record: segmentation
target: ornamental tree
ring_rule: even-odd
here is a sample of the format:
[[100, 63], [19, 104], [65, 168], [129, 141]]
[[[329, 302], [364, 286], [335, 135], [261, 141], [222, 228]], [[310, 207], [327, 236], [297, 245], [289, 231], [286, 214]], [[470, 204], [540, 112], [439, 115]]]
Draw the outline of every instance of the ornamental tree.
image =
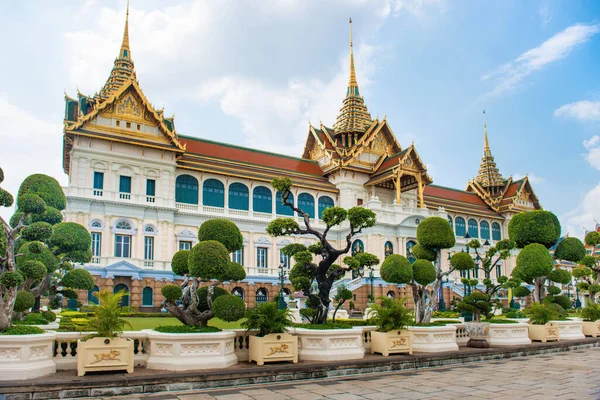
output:
[[581, 256], [577, 243], [569, 238], [565, 244], [557, 247], [554, 259], [548, 249], [556, 244], [560, 237], [561, 227], [557, 217], [552, 212], [541, 210], [522, 212], [514, 216], [508, 224], [509, 238], [515, 242], [517, 247], [521, 249], [517, 257], [517, 264], [512, 273], [513, 277], [534, 286], [534, 301], [539, 302], [543, 300], [546, 280], [567, 285], [571, 279], [571, 274], [567, 271], [555, 267], [555, 259], [578, 262]]
[[466, 245], [470, 248], [474, 250], [475, 254], [476, 265], [475, 269], [480, 269], [484, 275], [483, 283], [485, 287], [485, 293], [491, 301], [494, 295], [502, 288], [506, 289], [520, 285], [520, 282], [514, 278], [510, 278], [504, 275], [498, 276], [496, 280], [498, 284], [494, 284], [491, 278], [494, 270], [500, 262], [508, 259], [511, 255], [512, 251], [516, 248], [516, 244], [512, 240], [505, 239], [498, 241], [495, 246], [490, 246], [487, 250], [483, 248], [482, 244], [477, 239], [473, 239]]
[[596, 304], [596, 296], [600, 291], [600, 257], [596, 255], [596, 250], [600, 243], [600, 232], [593, 231], [587, 233], [585, 237], [585, 244], [592, 247], [591, 254], [585, 255], [580, 259], [578, 267], [573, 269], [573, 276], [577, 282], [577, 287], [584, 292], [589, 294], [589, 303]]
[[335, 323], [336, 316], [337, 312], [347, 300], [351, 300], [353, 297], [352, 291], [351, 291], [345, 287], [341, 287], [343, 288], [338, 289], [337, 293], [334, 298], [334, 301], [338, 303], [333, 313], [332, 320], [333, 323]]
[[[181, 250], [174, 254], [172, 261], [172, 269], [175, 274], [184, 277], [182, 285], [166, 284], [160, 291], [165, 298], [163, 305], [174, 316], [187, 326], [206, 326], [209, 320], [215, 316], [226, 321], [236, 321], [243, 318], [245, 310], [244, 302], [217, 286], [225, 281], [242, 281], [246, 276], [244, 268], [230, 259], [230, 253], [237, 251], [243, 247], [243, 238], [239, 229], [234, 223], [225, 219], [213, 219], [205, 222], [199, 227], [198, 234], [199, 242], [190, 250]], [[201, 283], [211, 282], [208, 286], [200, 287]]]
[[[0, 217], [0, 331], [10, 326], [15, 313], [22, 313], [34, 305], [36, 297], [48, 294], [53, 304], [65, 297], [77, 298], [77, 290], [93, 290], [94, 282], [92, 276], [86, 269], [74, 269], [74, 263], [85, 263], [91, 261], [91, 235], [82, 225], [63, 221], [61, 212], [66, 206], [66, 199], [58, 182], [53, 178], [40, 174], [30, 176], [23, 181], [18, 192], [17, 203], [17, 210], [8, 223]], [[0, 206], [11, 207], [14, 201], [11, 194], [0, 188]], [[2, 169], [0, 169], [0, 184], [4, 177]]]
[[[303, 228], [295, 218], [278, 218], [270, 222], [266, 231], [273, 237], [292, 235], [313, 235], [318, 241], [317, 245], [308, 247], [298, 244], [287, 245], [282, 249], [285, 254], [294, 258], [295, 264], [290, 272], [289, 279], [296, 290], [302, 290], [307, 299], [307, 306], [312, 310], [310, 318], [311, 323], [318, 324], [326, 323], [329, 304], [331, 303], [330, 294], [333, 283], [344, 276], [346, 272], [359, 269], [361, 262], [367, 261], [368, 255], [358, 259], [356, 263], [348, 259], [347, 267], [342, 266], [334, 263], [338, 258], [350, 250], [352, 242], [352, 237], [360, 233], [366, 228], [373, 227], [376, 222], [376, 216], [374, 212], [362, 207], [353, 207], [347, 210], [337, 206], [328, 208], [323, 211], [322, 220], [325, 224], [325, 229], [321, 231], [312, 227], [309, 214], [293, 204], [290, 200], [292, 181], [287, 177], [273, 179], [271, 183], [274, 188], [281, 193], [281, 203], [303, 217]], [[334, 227], [339, 226], [348, 220], [349, 230], [345, 237], [346, 245], [340, 249], [335, 249], [327, 238], [329, 231]], [[313, 262], [313, 254], [321, 258], [318, 262]]]

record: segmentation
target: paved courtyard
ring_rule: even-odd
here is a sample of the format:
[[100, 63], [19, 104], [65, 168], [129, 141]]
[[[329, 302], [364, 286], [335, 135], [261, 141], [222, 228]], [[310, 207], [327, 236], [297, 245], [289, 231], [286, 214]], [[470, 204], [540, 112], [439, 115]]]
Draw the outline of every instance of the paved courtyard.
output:
[[600, 399], [600, 382], [594, 369], [600, 362], [600, 348], [568, 352], [467, 364], [453, 367], [444, 367], [394, 373], [371, 374], [333, 379], [304, 381], [250, 386], [179, 393], [164, 393], [131, 398], [162, 400], [178, 399], [183, 400], [268, 400], [291, 399], [311, 400], [322, 399], [356, 400], [369, 399], [374, 400], [397, 399], [495, 399], [503, 398], [518, 399]]

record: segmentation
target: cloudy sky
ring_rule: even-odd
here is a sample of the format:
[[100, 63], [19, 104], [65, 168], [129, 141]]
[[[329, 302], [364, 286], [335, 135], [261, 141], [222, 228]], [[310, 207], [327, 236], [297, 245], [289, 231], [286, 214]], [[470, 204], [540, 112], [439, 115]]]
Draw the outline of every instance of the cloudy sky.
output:
[[[168, 115], [175, 113], [178, 133], [300, 156], [309, 123], [332, 125], [345, 93], [348, 71], [348, 17], [353, 17], [357, 75], [361, 91], [373, 116], [386, 116], [403, 147], [414, 141], [436, 184], [462, 189], [477, 172], [482, 152], [482, 111], [485, 107], [492, 151], [504, 176], [529, 176], [544, 207], [560, 215], [564, 233], [582, 235], [582, 226], [592, 227], [594, 214], [600, 221], [600, 3], [589, 1], [558, 1], [334, 0], [189, 0], [185, 1], [132, 0], [130, 15], [130, 43], [138, 77], [147, 97]], [[15, 193], [22, 179], [30, 173], [45, 172], [67, 184], [67, 178], [62, 171], [62, 146], [63, 92], [92, 94], [99, 90], [108, 76], [122, 38], [126, 0], [46, 1], [25, 0], [3, 4], [0, 22], [4, 58], [0, 70], [0, 164], [7, 178], [1, 185]], [[8, 216], [12, 211], [2, 209], [0, 215]]]

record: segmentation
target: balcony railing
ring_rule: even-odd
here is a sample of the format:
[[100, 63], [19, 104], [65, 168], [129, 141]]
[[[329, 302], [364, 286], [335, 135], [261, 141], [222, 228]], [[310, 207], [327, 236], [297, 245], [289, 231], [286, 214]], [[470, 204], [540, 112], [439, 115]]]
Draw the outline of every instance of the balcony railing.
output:
[[104, 196], [103, 195], [103, 190], [99, 189], [94, 189], [93, 192], [93, 196], [100, 197]]
[[149, 203], [155, 203], [156, 201], [156, 200], [155, 196], [146, 196], [146, 202]]
[[119, 199], [126, 200], [130, 200], [131, 198], [131, 193], [120, 192], [119, 195]]

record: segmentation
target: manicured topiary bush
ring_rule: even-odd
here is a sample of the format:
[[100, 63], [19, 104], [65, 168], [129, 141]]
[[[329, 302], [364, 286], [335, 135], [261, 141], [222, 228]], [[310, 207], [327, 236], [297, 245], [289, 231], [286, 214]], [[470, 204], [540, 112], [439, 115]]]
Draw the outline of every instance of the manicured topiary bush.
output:
[[16, 299], [14, 304], [14, 308], [13, 308], [15, 312], [23, 312], [33, 307], [35, 303], [35, 298], [30, 292], [24, 291], [18, 291], [16, 295]]
[[231, 322], [239, 320], [243, 318], [246, 310], [244, 301], [240, 297], [227, 294], [229, 295], [220, 296], [215, 299], [213, 303], [213, 312], [216, 317], [224, 321]]
[[189, 273], [188, 262], [190, 251], [188, 250], [181, 250], [176, 252], [172, 259], [171, 266], [174, 273], [180, 276], [184, 276]]
[[391, 283], [407, 283], [413, 280], [413, 267], [407, 258], [401, 255], [393, 254], [387, 257], [381, 265], [380, 272], [382, 279]]
[[201, 225], [198, 231], [198, 239], [200, 242], [209, 241], [216, 241], [222, 244], [226, 249], [229, 254], [243, 247], [243, 238], [239, 229], [235, 223], [225, 219], [217, 219], [219, 218], [206, 221], [206, 222]]
[[547, 248], [553, 246], [559, 239], [561, 231], [561, 227], [557, 217], [553, 213], [543, 210], [535, 210], [537, 211], [522, 212], [517, 214], [510, 220], [508, 228], [510, 239], [515, 242], [518, 248], [523, 248], [528, 245], [535, 243], [540, 244]]
[[586, 255], [586, 251], [584, 246], [582, 242], [577, 238], [573, 237], [566, 237], [559, 243], [555, 251], [554, 256], [556, 259], [565, 260], [575, 260], [579, 261]]
[[555, 295], [552, 302], [559, 305], [565, 310], [571, 307], [571, 301], [568, 296], [564, 295]]
[[600, 305], [596, 304], [588, 304], [586, 307], [581, 310], [581, 314], [585, 321], [595, 321], [600, 320]]
[[414, 257], [418, 259], [422, 259], [430, 261], [435, 261], [437, 257], [437, 252], [429, 248], [423, 246], [419, 244], [413, 245], [412, 252], [414, 256]]
[[21, 335], [42, 334], [46, 332], [39, 327], [24, 325], [17, 325], [5, 329], [0, 331], [0, 335]]
[[[198, 309], [201, 311], [205, 311], [209, 310], [208, 300], [208, 293], [209, 287], [205, 286], [198, 289], [196, 293], [198, 297]], [[229, 295], [228, 291], [220, 287], [214, 287], [213, 293], [211, 297], [213, 303], [218, 297]]]
[[562, 291], [559, 287], [553, 286], [551, 286], [547, 288], [548, 294], [555, 296], [560, 294]]
[[41, 313], [44, 319], [49, 322], [54, 322], [56, 319], [56, 314], [53, 312], [49, 310], [45, 311], [41, 311], [43, 312]]
[[161, 289], [161, 294], [169, 301], [174, 302], [180, 299], [182, 295], [182, 289], [178, 286], [171, 284], [165, 284]]
[[94, 286], [94, 281], [92, 277], [87, 270], [83, 269], [77, 269], [66, 272], [62, 279], [62, 284], [70, 288], [84, 290]]

